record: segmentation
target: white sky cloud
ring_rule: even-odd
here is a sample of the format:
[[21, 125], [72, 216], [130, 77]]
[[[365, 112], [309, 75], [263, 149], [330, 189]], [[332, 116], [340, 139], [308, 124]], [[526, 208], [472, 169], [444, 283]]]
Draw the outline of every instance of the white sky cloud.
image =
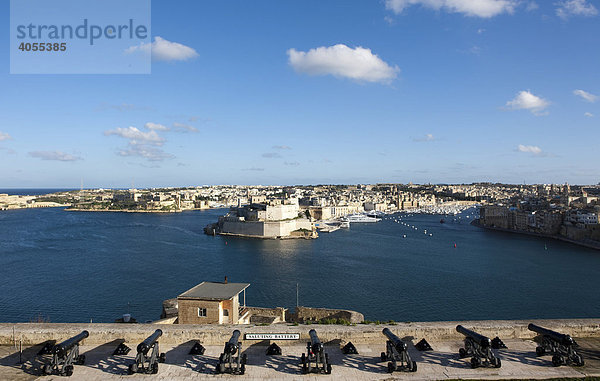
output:
[[531, 111], [535, 115], [543, 115], [545, 110], [550, 104], [550, 102], [544, 99], [533, 94], [529, 91], [520, 91], [517, 95], [513, 100], [507, 102], [506, 105], [509, 109], [518, 110], [523, 109]]
[[180, 132], [196, 132], [200, 131], [195, 127], [190, 125], [174, 122], [176, 123], [173, 123], [174, 129], [175, 131]]
[[267, 158], [281, 158], [282, 156], [278, 153], [273, 153], [269, 152], [271, 153], [264, 153], [263, 152], [262, 157]]
[[128, 144], [126, 148], [120, 149], [116, 153], [121, 156], [137, 156], [152, 161], [160, 161], [167, 159], [174, 158], [175, 156], [164, 151], [156, 146], [162, 146], [166, 142], [164, 138], [158, 135], [157, 130], [162, 132], [163, 125], [149, 122], [144, 126], [150, 130], [146, 132], [140, 130], [135, 127], [131, 126], [127, 128], [117, 128], [113, 130], [108, 130], [104, 132], [104, 136], [109, 136], [114, 135], [128, 140]]
[[129, 140], [131, 144], [146, 144], [161, 145], [164, 143], [165, 139], [159, 136], [156, 132], [152, 130], [147, 132], [141, 131], [135, 127], [131, 126], [127, 128], [123, 128], [119, 127], [114, 130], [108, 130], [104, 132], [105, 136], [115, 135]]
[[11, 138], [11, 137], [8, 133], [0, 132], [0, 141], [10, 140]]
[[119, 150], [118, 153], [121, 156], [136, 156], [141, 157], [150, 161], [161, 161], [167, 159], [174, 158], [174, 155], [164, 152], [162, 149], [144, 144], [129, 144], [128, 148]]
[[422, 137], [414, 138], [413, 137], [413, 141], [418, 142], [429, 142], [434, 141], [436, 140], [433, 134], [432, 134], [429, 133]]
[[275, 149], [286, 150], [291, 150], [292, 148], [290, 146], [284, 145], [276, 145], [271, 148]]
[[557, 3], [556, 13], [560, 18], [566, 19], [571, 16], [582, 16], [589, 17], [598, 15], [598, 11], [593, 4], [587, 2], [587, 0], [565, 0]]
[[461, 13], [467, 16], [489, 18], [504, 13], [512, 13], [519, 2], [513, 0], [385, 0], [385, 5], [387, 9], [392, 11], [396, 14], [400, 14], [407, 8], [414, 5], [419, 5], [436, 10], [442, 10], [453, 13]]
[[150, 130], [157, 131], [168, 131], [169, 129], [170, 128], [161, 124], [149, 122], [145, 124], [145, 127]]
[[65, 153], [61, 151], [33, 151], [29, 153], [30, 157], [39, 158], [43, 160], [64, 161], [73, 161], [84, 160], [80, 157]]
[[584, 116], [589, 117], [590, 117], [590, 118], [594, 116], [593, 114], [589, 112], [585, 112], [584, 115]]
[[139, 45], [129, 47], [125, 51], [125, 53], [130, 54], [140, 52], [146, 54], [152, 54], [152, 59], [155, 61], [185, 61], [197, 57], [198, 53], [192, 48], [179, 43], [169, 41], [158, 36], [156, 36], [153, 43], [143, 43]]
[[517, 148], [518, 151], [520, 152], [527, 153], [531, 153], [535, 155], [539, 155], [542, 153], [542, 149], [539, 147], [538, 146], [526, 145], [519, 144]]
[[339, 44], [329, 47], [320, 47], [311, 49], [307, 52], [298, 51], [290, 48], [287, 52], [289, 59], [289, 64], [293, 67], [296, 72], [312, 75], [332, 75], [336, 77], [344, 77], [359, 81], [372, 82], [388, 83], [395, 79], [400, 69], [396, 66], [390, 66], [376, 55], [372, 53], [370, 49], [359, 47], [353, 49], [343, 44]]
[[598, 99], [598, 96], [595, 95], [587, 92], [583, 90], [578, 89], [573, 91], [573, 94], [578, 96], [589, 102], [593, 103], [594, 102]]

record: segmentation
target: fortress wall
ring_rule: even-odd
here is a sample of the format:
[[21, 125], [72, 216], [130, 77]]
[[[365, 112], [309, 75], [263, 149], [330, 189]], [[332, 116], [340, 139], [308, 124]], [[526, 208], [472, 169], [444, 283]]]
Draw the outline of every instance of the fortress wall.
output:
[[[305, 325], [278, 324], [267, 326], [241, 325], [171, 325], [137, 324], [27, 323], [0, 323], [0, 345], [11, 345], [22, 340], [23, 345], [34, 345], [50, 340], [61, 341], [87, 329], [91, 335], [84, 341], [88, 345], [102, 344], [121, 339], [135, 346], [158, 328], [164, 330], [160, 342], [171, 345], [178, 345], [191, 340], [200, 340], [203, 345], [221, 345], [228, 340], [233, 330], [238, 329], [244, 333], [301, 333], [300, 343], [309, 340], [308, 331], [313, 327], [323, 342], [336, 341], [346, 342], [351, 341], [355, 344], [377, 344], [385, 340], [381, 332], [386, 326], [402, 338], [413, 337], [415, 342], [423, 338], [430, 342], [442, 340], [462, 340], [463, 336], [455, 331], [456, 324], [461, 324], [491, 338], [498, 336], [502, 339], [516, 338], [521, 339], [531, 339], [536, 335], [527, 329], [528, 323], [534, 323], [576, 337], [600, 337], [600, 319], [563, 319], [559, 320], [477, 321], [449, 322], [420, 322], [374, 325], [359, 324], [351, 326], [311, 324]], [[289, 342], [277, 342], [281, 345], [297, 344], [299, 341]]]

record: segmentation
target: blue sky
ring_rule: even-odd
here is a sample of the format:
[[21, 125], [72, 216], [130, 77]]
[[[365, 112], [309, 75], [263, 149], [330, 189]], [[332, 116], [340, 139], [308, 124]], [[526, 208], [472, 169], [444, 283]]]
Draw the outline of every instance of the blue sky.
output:
[[[128, 54], [142, 54], [152, 49], [152, 75], [10, 75], [9, 27], [0, 36], [0, 187], [79, 187], [82, 178], [85, 187], [140, 187], [215, 184], [289, 184], [393, 182], [450, 183], [481, 181], [597, 184], [600, 180], [598, 153], [600, 149], [600, 44], [600, 0], [527, 1], [497, 0], [267, 1], [176, 1], [152, 1], [152, 45], [133, 46]], [[9, 3], [1, 2], [0, 15], [3, 25], [9, 25]]]

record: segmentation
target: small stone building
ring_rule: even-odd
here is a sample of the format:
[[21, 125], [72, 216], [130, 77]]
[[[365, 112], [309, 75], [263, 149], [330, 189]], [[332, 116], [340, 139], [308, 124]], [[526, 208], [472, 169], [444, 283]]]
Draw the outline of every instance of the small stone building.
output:
[[[178, 307], [178, 324], [248, 324], [250, 316], [249, 310], [246, 308], [245, 297], [245, 289], [251, 285], [248, 283], [228, 283], [226, 280], [224, 283], [216, 282], [203, 282], [181, 294], [177, 297]], [[242, 306], [240, 306], [239, 296], [243, 292]]]

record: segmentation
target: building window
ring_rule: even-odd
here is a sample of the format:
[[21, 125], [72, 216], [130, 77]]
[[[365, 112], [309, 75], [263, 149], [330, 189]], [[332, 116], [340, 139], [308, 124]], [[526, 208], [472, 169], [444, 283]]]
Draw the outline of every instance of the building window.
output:
[[207, 316], [207, 312], [206, 308], [198, 308], [198, 317], [205, 317]]
[[229, 311], [228, 309], [224, 309], [223, 312], [223, 316], [224, 316], [228, 317], [229, 315]]

